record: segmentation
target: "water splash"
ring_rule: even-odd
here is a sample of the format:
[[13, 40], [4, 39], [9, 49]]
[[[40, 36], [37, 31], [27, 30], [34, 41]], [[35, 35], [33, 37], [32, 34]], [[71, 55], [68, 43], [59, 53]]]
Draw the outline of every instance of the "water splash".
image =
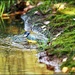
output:
[[30, 32], [30, 34], [27, 38], [31, 40], [36, 40], [37, 42], [37, 40], [46, 44], [48, 40], [48, 39], [45, 35], [41, 33], [43, 31], [41, 27], [38, 26], [38, 22], [37, 25], [37, 27], [35, 21], [33, 22], [31, 18], [32, 17], [27, 16], [27, 14], [23, 14], [25, 15], [21, 15], [22, 20], [23, 18], [24, 24], [24, 30]]

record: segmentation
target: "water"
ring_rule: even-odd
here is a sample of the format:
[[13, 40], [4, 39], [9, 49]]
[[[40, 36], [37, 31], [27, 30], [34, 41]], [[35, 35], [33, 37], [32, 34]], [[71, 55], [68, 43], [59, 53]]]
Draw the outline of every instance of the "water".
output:
[[10, 75], [13, 74], [11, 75], [18, 74], [25, 74], [23, 75], [28, 74], [53, 74], [53, 71], [47, 70], [46, 65], [44, 64], [40, 64], [38, 61], [38, 57], [36, 56], [37, 52], [37, 50], [35, 49], [24, 49], [16, 48], [11, 46], [3, 45], [4, 44], [0, 45], [0, 74], [6, 75]]
[[[0, 26], [3, 25], [3, 27], [0, 31], [1, 35], [0, 33], [0, 74], [8, 75], [15, 74], [41, 74], [48, 73], [52, 74], [53, 73], [52, 71], [48, 71], [46, 68], [46, 66], [47, 65], [38, 63], [38, 60], [37, 62], [38, 58], [36, 56], [37, 52], [36, 47], [33, 43], [33, 45], [28, 43], [27, 40], [28, 39], [24, 37], [24, 27], [22, 22], [24, 21], [22, 21], [20, 22], [15, 20], [14, 22], [14, 19], [6, 20], [1, 19], [2, 21], [1, 23], [0, 21]], [[41, 69], [44, 68], [44, 70]], [[35, 50], [34, 48], [35, 46]], [[42, 66], [44, 67], [41, 67]]]
[[[0, 26], [3, 25], [2, 31], [1, 29], [0, 32], [1, 33], [0, 36], [0, 74], [9, 74], [7, 75], [16, 74], [53, 74], [53, 71], [47, 69], [46, 65], [42, 63], [42, 64], [38, 62], [38, 57], [36, 56], [37, 52], [37, 45], [34, 43], [35, 44], [31, 43], [30, 43], [26, 40], [30, 39], [33, 40], [33, 38], [37, 38], [34, 40], [40, 41], [38, 40], [45, 41], [42, 43], [46, 43], [48, 39], [47, 38], [45, 35], [46, 31], [47, 30], [43, 31], [44, 30], [40, 27], [43, 26], [41, 22], [40, 23], [41, 19], [40, 21], [41, 18], [38, 19], [38, 17], [37, 19], [35, 15], [33, 19], [32, 17], [32, 22], [29, 22], [29, 20], [31, 20], [32, 15], [31, 18], [30, 16], [28, 21], [28, 18], [27, 18], [26, 22], [24, 21], [24, 24], [22, 20], [17, 20], [19, 21], [14, 20], [14, 18], [12, 18], [9, 20], [2, 20], [2, 22], [0, 22]], [[27, 31], [28, 29], [29, 31], [29, 26], [28, 28], [26, 26], [26, 25], [30, 24], [31, 24], [32, 29], [31, 27], [30, 31], [31, 29], [32, 31], [32, 32], [28, 38], [24, 37], [24, 33], [25, 31], [27, 29]], [[27, 17], [27, 15], [26, 15], [25, 14], [23, 17], [25, 19], [25, 16], [26, 16]], [[32, 39], [31, 36], [34, 36]], [[28, 13], [28, 17], [29, 15]], [[26, 27], [26, 28], [26, 29], [25, 28]]]
[[[43, 42], [44, 44], [47, 44], [48, 40], [48, 38], [43, 34], [44, 32], [43, 32], [43, 29], [41, 28], [41, 23], [40, 24], [39, 23], [37, 23], [38, 17], [39, 17], [40, 20], [40, 17], [39, 16], [37, 17], [36, 15], [30, 16], [28, 14], [21, 15], [21, 17], [23, 20], [24, 21], [24, 30], [30, 33], [27, 38], [31, 40], [36, 40], [36, 41], [40, 41]], [[35, 17], [36, 16], [37, 20], [36, 19], [34, 19]], [[36, 21], [35, 20], [36, 20]], [[39, 26], [40, 25], [40, 26]], [[43, 33], [42, 33], [43, 32]]]

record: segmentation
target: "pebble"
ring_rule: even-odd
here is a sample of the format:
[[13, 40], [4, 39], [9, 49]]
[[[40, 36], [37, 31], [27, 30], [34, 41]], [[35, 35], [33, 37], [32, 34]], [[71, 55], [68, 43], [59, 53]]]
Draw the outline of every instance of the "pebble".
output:
[[44, 21], [43, 23], [47, 25], [48, 23], [49, 25], [50, 21]]
[[67, 61], [67, 57], [63, 59], [62, 62], [66, 62]]
[[63, 73], [67, 73], [69, 69], [68, 67], [63, 67], [62, 70]]
[[73, 57], [73, 60], [75, 60], [75, 57]]
[[72, 67], [71, 71], [75, 72], [75, 67]]

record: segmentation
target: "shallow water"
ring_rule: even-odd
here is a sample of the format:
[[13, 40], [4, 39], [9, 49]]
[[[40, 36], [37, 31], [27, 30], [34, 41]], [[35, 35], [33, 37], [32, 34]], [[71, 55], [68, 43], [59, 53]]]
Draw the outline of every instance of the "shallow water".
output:
[[[37, 46], [35, 42], [34, 44], [30, 42], [31, 43], [27, 42], [27, 40], [23, 37], [24, 31], [25, 33], [24, 29], [24, 25], [23, 21], [18, 20], [17, 22], [14, 18], [9, 20], [2, 20], [2, 22], [0, 22], [0, 26], [3, 25], [3, 28], [1, 28], [0, 33], [1, 33], [0, 36], [0, 74], [9, 74], [7, 75], [14, 74], [53, 74], [54, 72], [50, 70], [48, 70], [46, 65], [47, 65], [45, 61], [44, 60], [43, 62], [44, 58], [40, 60], [44, 63], [40, 63], [39, 64], [38, 59], [40, 57], [36, 56], [38, 51], [37, 52], [37, 48], [36, 50]], [[53, 64], [52, 60], [51, 62], [46, 62], [49, 63], [51, 65], [50, 63], [52, 62]], [[57, 66], [59, 66], [60, 65], [56, 64], [57, 65], [56, 67], [58, 68]], [[36, 29], [38, 28], [34, 27], [36, 31]], [[54, 65], [52, 66], [55, 66], [55, 62]]]
[[[46, 65], [44, 64], [39, 63], [38, 61], [38, 57], [36, 56], [37, 52], [36, 47], [34, 50], [33, 48], [33, 44], [31, 44], [27, 43], [26, 42], [25, 48], [21, 47], [22, 44], [25, 44], [25, 43], [21, 42], [23, 43], [15, 43], [15, 41], [12, 41], [16, 44], [12, 45], [13, 44], [11, 40], [13, 36], [14, 36], [14, 37], [24, 33], [24, 31], [23, 26], [24, 28], [22, 20], [21, 22], [19, 21], [15, 21], [12, 19], [9, 20], [3, 20], [0, 22], [0, 26], [3, 25], [3, 28], [1, 28], [0, 33], [1, 33], [0, 36], [0, 74], [9, 75], [14, 74], [12, 75], [17, 74], [25, 74], [23, 75], [28, 74], [53, 74], [53, 71], [51, 71], [47, 70]], [[17, 44], [18, 46], [18, 47], [16, 46]], [[27, 45], [27, 49], [26, 47]]]
[[38, 60], [37, 55], [36, 57], [37, 51], [38, 50], [30, 49], [25, 50], [27, 49], [20, 49], [9, 47], [5, 48], [7, 47], [1, 46], [0, 47], [0, 74], [6, 74], [10, 75], [11, 74], [53, 74], [53, 71], [47, 70], [46, 65], [44, 64], [39, 63]]

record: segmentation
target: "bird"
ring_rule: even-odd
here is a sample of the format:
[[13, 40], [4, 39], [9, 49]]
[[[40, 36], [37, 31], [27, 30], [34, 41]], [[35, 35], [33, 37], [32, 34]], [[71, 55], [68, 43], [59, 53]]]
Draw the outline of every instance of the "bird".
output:
[[28, 38], [27, 39], [35, 41], [40, 43], [47, 44], [48, 40], [48, 38], [47, 38], [42, 34], [39, 32], [40, 33], [32, 32], [27, 32], [27, 30], [24, 34], [24, 37]]
[[[28, 38], [27, 39], [35, 41], [46, 44], [48, 40], [48, 38], [42, 33], [38, 30], [39, 28], [40, 27], [35, 28], [37, 27], [34, 27], [32, 22], [31, 17], [26, 14], [22, 14], [24, 15], [21, 15], [21, 18], [24, 22], [24, 28], [25, 32], [24, 33], [24, 37]], [[41, 29], [41, 31], [42, 31], [42, 30]]]

